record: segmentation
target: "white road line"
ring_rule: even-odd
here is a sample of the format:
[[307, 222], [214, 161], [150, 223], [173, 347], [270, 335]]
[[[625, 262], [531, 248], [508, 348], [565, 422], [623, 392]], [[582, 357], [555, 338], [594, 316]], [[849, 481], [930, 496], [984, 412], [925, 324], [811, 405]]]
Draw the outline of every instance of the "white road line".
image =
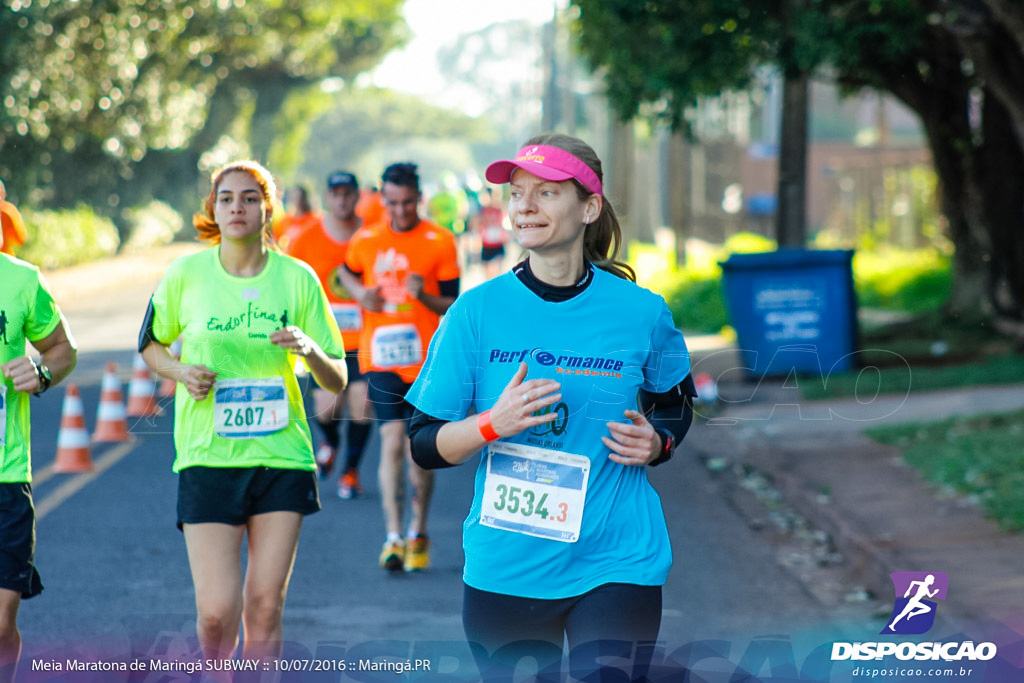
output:
[[43, 468], [32, 472], [32, 479], [31, 483], [34, 488], [51, 478], [55, 474], [54, 470], [54, 466], [52, 463]]
[[[112, 466], [129, 454], [140, 441], [134, 438], [122, 443], [95, 461], [93, 470], [79, 474], [61, 485], [43, 500], [36, 502], [35, 507], [37, 520], [41, 519], [91, 482]], [[43, 469], [38, 477], [33, 477], [33, 486], [53, 476], [52, 466]]]

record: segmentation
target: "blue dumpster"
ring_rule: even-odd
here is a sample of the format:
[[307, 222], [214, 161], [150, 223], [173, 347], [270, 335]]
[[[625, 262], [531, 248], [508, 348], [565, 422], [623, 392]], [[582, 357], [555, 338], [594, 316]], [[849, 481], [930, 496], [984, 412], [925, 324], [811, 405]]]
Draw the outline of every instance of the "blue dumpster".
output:
[[746, 369], [752, 376], [787, 375], [793, 372], [825, 376], [832, 372], [845, 372], [853, 367], [857, 341], [856, 303], [852, 275], [853, 250], [810, 250], [799, 248], [784, 248], [777, 251], [765, 253], [734, 254], [720, 264], [723, 269], [723, 287], [729, 318], [736, 332], [742, 360]]

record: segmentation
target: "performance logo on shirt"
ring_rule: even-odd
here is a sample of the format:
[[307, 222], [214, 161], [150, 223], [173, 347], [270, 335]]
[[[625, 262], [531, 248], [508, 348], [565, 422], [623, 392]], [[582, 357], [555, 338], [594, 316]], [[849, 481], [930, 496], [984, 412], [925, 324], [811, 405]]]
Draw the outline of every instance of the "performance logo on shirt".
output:
[[555, 366], [556, 374], [571, 374], [598, 377], [606, 377], [621, 378], [624, 361], [602, 356], [587, 356], [574, 354], [570, 352], [554, 352], [539, 348], [531, 349], [511, 350], [497, 349], [491, 349], [489, 353], [489, 362], [503, 364], [517, 364], [529, 358], [546, 367]]
[[936, 617], [937, 604], [934, 600], [945, 600], [949, 582], [948, 576], [944, 572], [934, 571], [920, 572], [902, 571], [889, 574], [894, 586], [895, 600], [892, 614], [887, 625], [880, 633], [911, 635], [926, 633], [933, 625]]

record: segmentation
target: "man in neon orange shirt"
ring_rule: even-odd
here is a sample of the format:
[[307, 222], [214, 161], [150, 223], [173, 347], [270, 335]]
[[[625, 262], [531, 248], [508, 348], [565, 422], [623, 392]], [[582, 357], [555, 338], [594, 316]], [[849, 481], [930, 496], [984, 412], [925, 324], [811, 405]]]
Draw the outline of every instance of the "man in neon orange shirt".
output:
[[321, 219], [290, 239], [286, 247], [286, 253], [308, 263], [316, 273], [326, 293], [343, 339], [349, 375], [348, 387], [341, 393], [334, 394], [318, 387], [313, 391], [316, 420], [324, 436], [324, 443], [315, 454], [321, 477], [330, 474], [340, 443], [338, 423], [347, 404], [348, 412], [346, 427], [346, 458], [338, 482], [338, 496], [347, 500], [362, 492], [357, 469], [370, 431], [370, 421], [366, 382], [359, 370], [357, 352], [363, 326], [362, 309], [338, 278], [338, 270], [343, 267], [350, 240], [363, 223], [354, 210], [360, 195], [356, 176], [340, 170], [327, 177], [326, 212]]
[[0, 252], [14, 256], [14, 248], [23, 245], [27, 238], [27, 231], [21, 215], [17, 208], [12, 204], [6, 201], [6, 190], [4, 184], [0, 180], [0, 224], [2, 224], [2, 240], [0, 240]]
[[[350, 244], [344, 268], [340, 272], [342, 282], [364, 308], [364, 327], [360, 341], [359, 362], [368, 382], [368, 396], [380, 424], [381, 456], [379, 475], [387, 537], [378, 562], [384, 569], [414, 571], [429, 568], [429, 543], [427, 535], [427, 518], [434, 476], [411, 461], [407, 424], [413, 409], [403, 398], [418, 374], [440, 317], [458, 296], [460, 275], [454, 237], [447, 231], [419, 217], [421, 194], [416, 164], [400, 163], [389, 166], [383, 174], [382, 195], [387, 221], [360, 230]], [[407, 463], [413, 493], [411, 502], [412, 514], [405, 540], [402, 535], [405, 469], [403, 461]]]

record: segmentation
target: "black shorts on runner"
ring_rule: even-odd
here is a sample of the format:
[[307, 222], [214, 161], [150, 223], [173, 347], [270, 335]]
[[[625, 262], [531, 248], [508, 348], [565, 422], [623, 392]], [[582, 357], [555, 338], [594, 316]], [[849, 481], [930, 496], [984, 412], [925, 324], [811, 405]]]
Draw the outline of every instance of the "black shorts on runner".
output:
[[194, 466], [181, 470], [179, 474], [177, 513], [179, 530], [183, 524], [218, 523], [243, 526], [251, 516], [272, 512], [287, 511], [308, 515], [320, 510], [316, 471], [260, 467], [238, 468], [221, 468]]
[[364, 374], [367, 382], [367, 396], [374, 409], [375, 419], [380, 422], [385, 422], [401, 420], [407, 421], [412, 417], [413, 407], [404, 399], [412, 384], [404, 382], [398, 374], [391, 372], [371, 371]]
[[0, 487], [0, 574], [0, 588], [20, 593], [23, 598], [27, 599], [39, 594], [43, 589], [40, 576], [34, 565], [35, 533], [35, 513], [32, 498], [31, 484], [25, 483], [2, 483]]
[[504, 246], [498, 245], [500, 246], [483, 246], [481, 249], [481, 262], [487, 262], [504, 255], [505, 251]]

